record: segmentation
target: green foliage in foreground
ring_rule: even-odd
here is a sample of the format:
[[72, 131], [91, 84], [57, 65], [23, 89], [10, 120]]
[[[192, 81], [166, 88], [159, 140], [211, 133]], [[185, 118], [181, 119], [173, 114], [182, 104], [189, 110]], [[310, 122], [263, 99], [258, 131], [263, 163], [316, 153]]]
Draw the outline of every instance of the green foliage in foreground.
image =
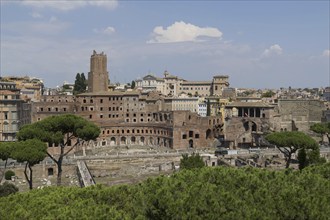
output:
[[183, 154], [181, 159], [180, 160], [180, 169], [188, 169], [201, 168], [205, 166], [205, 164], [202, 157], [197, 153], [198, 154], [193, 153], [190, 157], [188, 154]]
[[308, 167], [301, 171], [272, 171], [250, 168], [242, 169], [222, 167], [185, 170], [178, 172], [170, 177], [164, 176], [149, 179], [139, 184], [108, 187], [99, 185], [85, 188], [74, 188], [54, 187], [11, 195], [0, 200], [0, 219], [327, 219], [330, 215], [330, 181], [329, 177], [330, 169], [330, 163], [319, 166]]

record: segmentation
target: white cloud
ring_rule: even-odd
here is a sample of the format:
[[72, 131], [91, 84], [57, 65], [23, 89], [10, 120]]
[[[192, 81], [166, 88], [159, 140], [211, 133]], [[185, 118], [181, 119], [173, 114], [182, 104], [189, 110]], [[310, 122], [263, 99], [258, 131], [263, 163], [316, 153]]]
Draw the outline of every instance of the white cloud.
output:
[[106, 1], [98, 0], [91, 0], [93, 1], [88, 1], [88, 4], [91, 5], [95, 6], [104, 7], [108, 9], [115, 9], [118, 5], [118, 1], [116, 0], [104, 0]]
[[281, 45], [275, 44], [271, 46], [270, 47], [269, 49], [265, 49], [262, 55], [262, 57], [268, 57], [274, 55], [281, 55], [283, 51], [283, 49], [279, 46]]
[[114, 28], [109, 26], [109, 27], [106, 28], [102, 31], [106, 34], [112, 34], [116, 31], [115, 30]]
[[115, 33], [115, 28], [110, 26], [107, 27], [103, 29], [94, 29], [93, 31], [96, 33], [100, 33], [110, 35], [114, 33]]
[[207, 27], [202, 28], [189, 23], [186, 23], [182, 21], [178, 22], [176, 22], [170, 26], [169, 26], [165, 29], [161, 26], [159, 26], [155, 27], [152, 34], [153, 36], [149, 43], [166, 43], [179, 42], [194, 41], [198, 41], [200, 37], [206, 37], [221, 38], [222, 34], [217, 28]]
[[43, 17], [40, 13], [34, 12], [33, 11], [30, 15], [34, 18], [42, 18]]
[[90, 5], [93, 6], [102, 7], [108, 9], [114, 9], [118, 6], [118, 1], [116, 0], [96, 0], [84, 1], [76, 0], [78, 1], [66, 0], [57, 1], [53, 0], [23, 0], [20, 2], [24, 5], [33, 7], [38, 8], [51, 8], [64, 11], [72, 10]]
[[324, 50], [322, 55], [326, 57], [330, 57], [330, 50], [328, 49], [326, 50]]

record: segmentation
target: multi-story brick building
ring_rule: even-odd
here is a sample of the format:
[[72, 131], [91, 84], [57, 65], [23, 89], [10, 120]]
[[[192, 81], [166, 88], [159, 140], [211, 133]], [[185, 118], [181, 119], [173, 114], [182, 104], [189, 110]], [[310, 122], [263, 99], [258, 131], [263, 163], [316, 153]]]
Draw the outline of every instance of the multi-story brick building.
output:
[[265, 132], [269, 131], [272, 127], [273, 119], [275, 116], [274, 110], [275, 106], [260, 102], [233, 102], [225, 105], [225, 118], [224, 127], [225, 139], [230, 147], [245, 147], [258, 146], [262, 145], [262, 136]]
[[203, 148], [212, 146], [214, 138], [217, 134], [215, 130], [216, 125], [222, 124], [221, 117], [201, 117], [190, 111], [182, 111], [163, 110], [159, 109], [164, 105], [164, 99], [158, 98], [157, 100], [154, 96], [146, 97], [136, 92], [105, 92], [101, 93], [86, 93], [77, 95], [76, 99], [70, 98], [65, 99], [65, 96], [57, 96], [45, 97], [42, 102], [34, 103], [34, 108], [33, 119], [36, 121], [51, 115], [56, 115], [66, 113], [72, 113], [77, 114], [97, 124], [101, 129], [101, 134], [96, 145], [98, 146], [111, 145], [129, 145], [134, 144], [154, 146], [162, 146], [172, 148], [186, 148], [190, 147]]
[[16, 135], [20, 127], [26, 124], [31, 123], [31, 105], [20, 98], [20, 90], [16, 88], [16, 82], [5, 82], [1, 81], [0, 84], [0, 141], [16, 141]]
[[207, 140], [207, 130], [213, 131], [215, 124], [222, 124], [221, 117], [215, 117], [203, 118], [193, 112], [180, 110], [174, 111], [170, 109], [162, 109], [162, 106], [166, 106], [166, 99], [162, 99], [161, 96], [155, 99], [155, 95], [150, 97], [141, 95], [137, 92], [106, 92], [102, 93], [92, 93], [78, 94], [76, 101], [77, 109], [76, 114], [94, 122], [101, 127], [102, 132], [99, 139], [99, 145], [124, 145], [137, 144], [153, 146], [162, 146], [171, 148], [208, 147], [213, 144], [213, 139], [217, 134], [209, 132]]
[[32, 102], [32, 109], [31, 118], [32, 122], [40, 121], [41, 120], [47, 117], [54, 115], [73, 113], [76, 112], [76, 104], [75, 100], [76, 100], [75, 96], [69, 95], [44, 95], [46, 96], [41, 96], [40, 101]]
[[224, 128], [225, 138], [231, 145], [240, 147], [245, 146], [261, 146], [263, 141], [262, 135], [266, 132], [275, 131], [275, 132], [286, 131], [295, 131], [310, 132], [310, 126], [316, 123], [321, 123], [325, 106], [323, 101], [307, 99], [303, 100], [296, 100], [280, 99], [276, 104], [270, 104], [262, 102], [235, 102], [225, 105], [225, 113]]
[[303, 99], [279, 99], [275, 109], [275, 113], [280, 117], [274, 117], [274, 130], [279, 131], [300, 131], [307, 132], [310, 130], [310, 126], [315, 123], [319, 123], [322, 121], [323, 111], [326, 110], [325, 104], [323, 100]]

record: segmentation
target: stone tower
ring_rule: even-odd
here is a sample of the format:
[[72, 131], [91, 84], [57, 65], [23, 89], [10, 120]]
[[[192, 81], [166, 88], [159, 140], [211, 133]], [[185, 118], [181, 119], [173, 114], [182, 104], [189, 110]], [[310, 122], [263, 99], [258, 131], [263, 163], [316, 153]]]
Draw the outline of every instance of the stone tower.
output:
[[227, 75], [216, 75], [218, 76], [214, 76], [212, 82], [211, 94], [214, 96], [221, 96], [222, 94], [222, 90], [229, 87], [229, 81], [228, 83], [229, 76]]
[[90, 60], [90, 71], [88, 74], [88, 92], [93, 92], [91, 93], [98, 92], [103, 92], [108, 91], [108, 86], [109, 78], [107, 68], [107, 57], [103, 52], [99, 54], [97, 54], [95, 50], [94, 50]]

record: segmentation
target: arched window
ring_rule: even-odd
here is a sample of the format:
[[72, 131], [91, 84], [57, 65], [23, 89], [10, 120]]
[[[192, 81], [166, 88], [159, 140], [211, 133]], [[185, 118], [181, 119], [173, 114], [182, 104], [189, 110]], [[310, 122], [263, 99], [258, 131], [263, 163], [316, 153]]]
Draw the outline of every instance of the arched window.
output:
[[208, 139], [212, 138], [212, 133], [211, 129], [208, 129], [206, 132], [206, 139]]
[[131, 143], [135, 144], [136, 140], [137, 139], [133, 136], [132, 138], [131, 136]]
[[126, 144], [126, 137], [121, 137], [121, 144]]
[[193, 140], [191, 138], [189, 141], [189, 148], [193, 148], [194, 147], [193, 144]]
[[257, 127], [256, 123], [252, 122], [252, 131], [257, 131]]
[[111, 137], [110, 141], [110, 145], [112, 145], [112, 146], [116, 144], [116, 138], [115, 137]]

